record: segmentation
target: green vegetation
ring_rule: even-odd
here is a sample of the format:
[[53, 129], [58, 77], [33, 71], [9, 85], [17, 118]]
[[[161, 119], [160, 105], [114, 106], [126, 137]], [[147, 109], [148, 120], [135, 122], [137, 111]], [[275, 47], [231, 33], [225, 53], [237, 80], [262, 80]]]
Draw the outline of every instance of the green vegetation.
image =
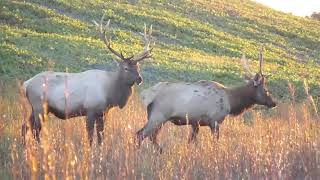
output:
[[92, 0], [88, 2], [79, 0], [71, 1], [62, 0], [54, 1], [45, 0], [13, 1], [1, 0], [0, 5], [0, 77], [4, 80], [11, 80], [16, 78], [24, 80], [45, 69], [51, 69], [57, 71], [64, 71], [67, 67], [71, 73], [97, 67], [111, 69], [115, 67], [111, 60], [113, 57], [110, 53], [105, 51], [103, 43], [99, 41], [91, 21], [93, 19], [98, 19], [105, 13], [111, 20], [113, 43], [114, 49], [123, 50], [126, 55], [130, 55], [139, 51], [142, 47], [138, 33], [142, 31], [143, 24], [153, 25], [156, 42], [153, 53], [153, 59], [145, 62], [142, 66], [142, 73], [145, 80], [144, 88], [158, 81], [195, 81], [201, 79], [215, 80], [227, 85], [233, 85], [241, 83], [241, 75], [243, 71], [239, 64], [239, 58], [244, 52], [249, 59], [253, 70], [257, 65], [258, 50], [263, 43], [264, 47], [265, 72], [271, 74], [270, 81], [270, 89], [276, 97], [286, 99], [288, 95], [287, 90], [287, 80], [296, 84], [298, 100], [303, 96], [301, 81], [306, 78], [311, 88], [311, 95], [320, 95], [320, 68], [316, 62], [320, 57], [320, 40], [319, 21], [294, 16], [275, 11], [250, 1], [231, 0], [225, 1], [220, 0], [211, 2], [202, 0], [192, 1], [128, 1], [108, 1]]
[[[98, 0], [26, 0], [0, 0], [0, 179], [99, 179], [107, 177], [111, 179], [210, 179], [297, 179], [315, 179], [320, 176], [319, 165], [320, 130], [317, 116], [314, 110], [315, 104], [319, 107], [320, 83], [320, 36], [320, 21], [290, 15], [272, 10], [249, 0], [161, 0], [157, 1], [145, 0], [112, 1]], [[271, 75], [269, 79], [269, 88], [273, 96], [283, 101], [295, 99], [302, 101], [306, 99], [302, 83], [305, 78], [316, 103], [283, 103], [267, 113], [258, 111], [234, 118], [227, 117], [221, 126], [220, 141], [213, 140], [209, 128], [202, 128], [197, 144], [187, 144], [190, 128], [166, 125], [160, 134], [159, 140], [165, 151], [162, 155], [154, 152], [150, 142], [145, 141], [140, 149], [136, 148], [134, 141], [134, 132], [144, 126], [146, 119], [146, 112], [139, 99], [134, 97], [123, 110], [114, 109], [105, 120], [105, 143], [99, 148], [88, 146], [84, 121], [81, 117], [66, 121], [59, 121], [54, 117], [42, 124], [41, 143], [36, 143], [28, 132], [26, 146], [21, 146], [21, 124], [26, 121], [31, 109], [23, 95], [16, 94], [16, 79], [23, 81], [44, 70], [78, 72], [94, 68], [113, 70], [117, 66], [112, 62], [113, 55], [105, 50], [104, 44], [99, 40], [91, 19], [99, 20], [104, 13], [111, 20], [113, 47], [129, 56], [141, 50], [142, 46], [139, 33], [143, 30], [144, 23], [153, 25], [156, 44], [153, 51], [153, 58], [142, 63], [141, 69], [145, 88], [159, 81], [196, 81], [201, 79], [214, 80], [229, 86], [235, 86], [242, 83], [243, 70], [240, 65], [240, 58], [245, 52], [253, 71], [258, 65], [258, 51], [263, 43], [264, 49], [264, 72]], [[295, 90], [291, 85], [288, 92], [288, 82], [296, 86]]]

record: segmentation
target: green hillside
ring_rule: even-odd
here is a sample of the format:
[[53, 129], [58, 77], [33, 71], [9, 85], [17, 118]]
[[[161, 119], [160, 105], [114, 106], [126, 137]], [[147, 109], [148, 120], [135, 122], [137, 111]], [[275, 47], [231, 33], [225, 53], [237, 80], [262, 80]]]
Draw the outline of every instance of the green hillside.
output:
[[145, 61], [141, 67], [144, 80], [143, 87], [147, 87], [158, 81], [195, 81], [201, 79], [215, 80], [227, 85], [234, 86], [242, 82], [241, 77], [243, 71], [239, 64], [239, 58], [244, 52], [250, 60], [251, 69], [255, 69], [257, 65], [258, 50], [263, 43], [264, 47], [265, 72], [271, 74], [270, 80], [270, 91], [278, 98], [287, 98], [287, 80], [294, 82], [297, 86], [297, 94], [299, 98], [303, 96], [301, 81], [306, 78], [311, 88], [311, 94], [319, 96], [320, 92], [320, 67], [317, 63], [320, 59], [320, 22], [275, 11], [251, 1], [247, 0], [183, 1], [178, 0], [162, 1], [157, 2], [149, 0], [112, 1], [92, 0], [88, 1], [78, 0], [69, 1], [65, 0], [51, 1], [47, 0], [12, 1], [0, 0], [0, 76], [3, 81], [9, 81], [16, 78], [24, 80], [43, 70], [49, 69], [57, 71], [65, 71], [66, 67], [71, 72], [77, 72], [93, 68], [101, 68], [114, 69], [115, 65], [112, 61], [113, 56], [104, 49], [104, 45], [98, 38], [91, 20], [98, 19], [105, 13], [107, 18], [111, 19], [112, 35], [114, 48], [128, 55], [138, 52], [142, 47], [138, 33], [142, 31], [144, 23], [153, 25], [156, 42], [153, 53], [153, 59]]

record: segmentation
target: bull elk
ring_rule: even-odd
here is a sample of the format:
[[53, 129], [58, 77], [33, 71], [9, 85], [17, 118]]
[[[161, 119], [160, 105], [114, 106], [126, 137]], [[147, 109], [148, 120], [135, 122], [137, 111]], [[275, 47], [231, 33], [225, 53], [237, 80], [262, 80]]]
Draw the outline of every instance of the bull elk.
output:
[[[104, 43], [107, 49], [113, 53], [119, 60], [116, 60], [118, 66], [118, 70], [114, 72], [110, 72], [101, 70], [89, 70], [84, 72], [78, 73], [48, 72], [43, 72], [36, 75], [29, 80], [25, 81], [23, 85], [26, 93], [26, 96], [32, 108], [32, 112], [29, 119], [30, 128], [24, 123], [22, 127], [22, 135], [25, 136], [26, 131], [31, 128], [34, 137], [37, 141], [41, 141], [39, 136], [41, 128], [40, 118], [46, 114], [51, 113], [60, 119], [67, 119], [80, 116], [86, 116], [86, 127], [90, 145], [92, 144], [93, 139], [94, 125], [96, 125], [97, 137], [98, 145], [103, 141], [104, 119], [104, 114], [106, 115], [109, 109], [116, 107], [123, 108], [126, 104], [133, 91], [134, 82], [139, 86], [142, 82], [142, 78], [139, 73], [139, 62], [151, 57], [152, 48], [150, 48], [152, 39], [151, 35], [152, 29], [151, 25], [148, 33], [145, 25], [143, 34], [145, 46], [142, 52], [134, 56], [126, 57], [112, 48], [110, 39], [106, 37], [106, 33], [109, 29], [110, 20], [103, 26], [104, 16], [102, 17], [99, 24], [95, 21], [93, 21], [97, 29], [100, 38]], [[45, 103], [47, 108], [42, 105]]]
[[139, 146], [145, 137], [149, 137], [152, 142], [157, 148], [161, 149], [157, 142], [157, 135], [160, 129], [165, 123], [169, 121], [176, 125], [192, 125], [192, 132], [190, 135], [189, 142], [194, 141], [199, 131], [199, 126], [209, 126], [213, 135], [216, 133], [216, 137], [219, 138], [219, 124], [221, 124], [227, 115], [231, 115], [235, 116], [240, 114], [251, 107], [256, 104], [267, 106], [269, 108], [275, 107], [276, 104], [270, 95], [266, 87], [266, 77], [262, 73], [262, 55], [260, 50], [259, 59], [260, 69], [258, 73], [253, 74], [248, 67], [244, 55], [241, 60], [244, 69], [250, 74], [246, 74], [247, 84], [234, 88], [228, 88], [214, 81], [204, 81], [204, 80], [192, 83], [182, 82], [175, 83], [161, 82], [150, 88], [142, 91], [141, 95], [144, 104], [147, 108], [147, 115], [148, 121], [145, 126], [136, 133]]

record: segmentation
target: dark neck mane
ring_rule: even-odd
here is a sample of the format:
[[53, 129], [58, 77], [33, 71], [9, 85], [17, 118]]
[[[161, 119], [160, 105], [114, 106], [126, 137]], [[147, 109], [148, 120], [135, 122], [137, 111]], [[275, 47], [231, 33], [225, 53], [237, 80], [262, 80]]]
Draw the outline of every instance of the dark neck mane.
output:
[[120, 71], [116, 71], [118, 72], [115, 72], [115, 79], [114, 84], [112, 84], [111, 93], [113, 96], [108, 98], [112, 99], [111, 100], [111, 106], [119, 106], [119, 108], [123, 108], [126, 104], [130, 97], [133, 91], [133, 88], [134, 84], [128, 84], [126, 79], [124, 79]]
[[240, 114], [246, 110], [247, 109], [251, 108], [255, 103], [254, 99], [252, 97], [254, 93], [254, 88], [252, 82], [250, 82], [246, 84], [246, 85], [234, 88], [229, 89], [228, 93], [230, 106], [231, 107], [229, 115], [230, 114], [235, 116]]

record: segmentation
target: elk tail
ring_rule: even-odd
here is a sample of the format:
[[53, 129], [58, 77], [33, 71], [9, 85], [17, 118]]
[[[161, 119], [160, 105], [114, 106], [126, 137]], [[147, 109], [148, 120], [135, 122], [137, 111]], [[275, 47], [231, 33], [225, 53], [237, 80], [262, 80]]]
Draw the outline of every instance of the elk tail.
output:
[[148, 107], [149, 104], [152, 103], [158, 94], [165, 86], [166, 83], [162, 82], [158, 83], [152, 87], [147, 89], [143, 90], [140, 95], [142, 99], [145, 106], [146, 107]]

